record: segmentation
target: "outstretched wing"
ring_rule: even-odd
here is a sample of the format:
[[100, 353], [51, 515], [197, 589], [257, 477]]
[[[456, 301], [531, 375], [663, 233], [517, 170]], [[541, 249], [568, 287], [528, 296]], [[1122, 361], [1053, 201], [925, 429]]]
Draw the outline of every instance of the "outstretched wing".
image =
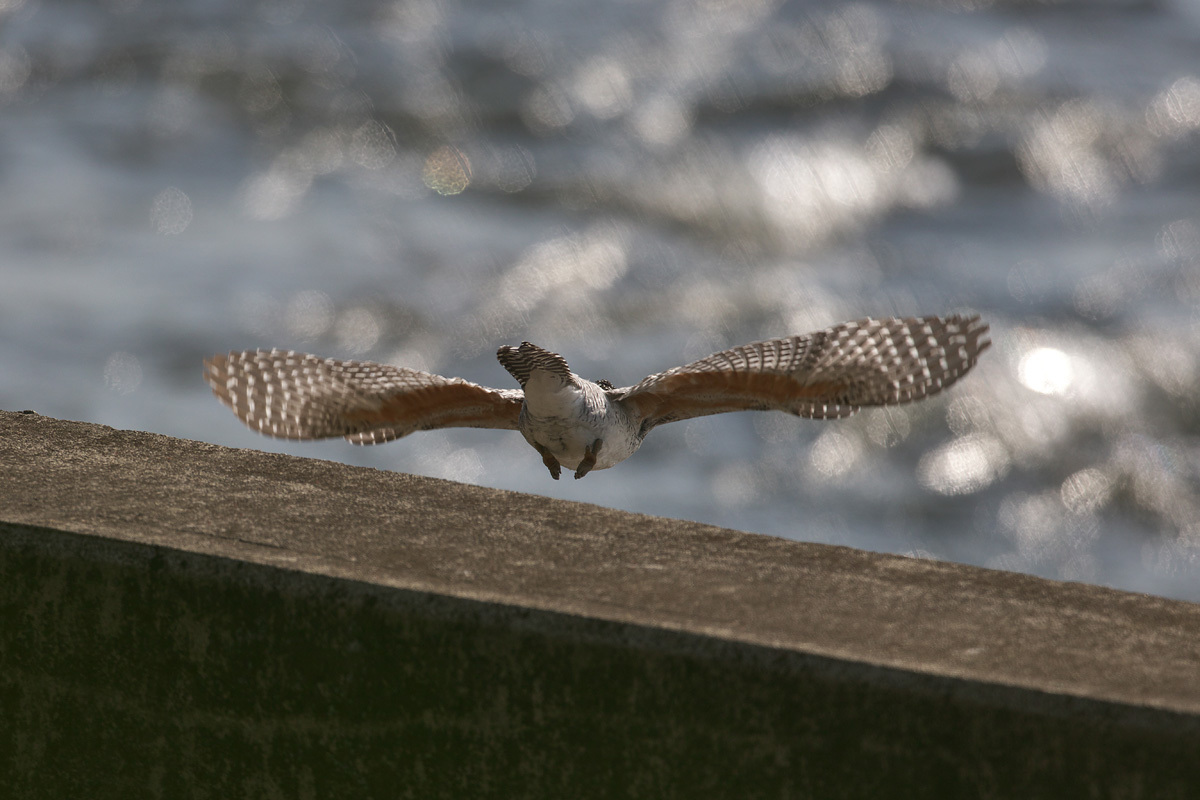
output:
[[326, 359], [292, 351], [260, 350], [218, 355], [205, 359], [204, 377], [216, 397], [250, 427], [273, 437], [307, 440], [342, 436], [354, 444], [377, 444], [403, 437], [415, 431], [448, 427], [516, 428], [523, 397], [522, 391], [492, 389], [459, 379], [384, 364]]
[[778, 410], [804, 417], [827, 419], [849, 416], [861, 407], [900, 404], [938, 393], [971, 369], [990, 342], [983, 337], [988, 328], [977, 315], [853, 321], [807, 335], [758, 342], [725, 350], [686, 365], [654, 375], [622, 391], [627, 403], [641, 417], [643, 433], [658, 424], [711, 414], [745, 410]]

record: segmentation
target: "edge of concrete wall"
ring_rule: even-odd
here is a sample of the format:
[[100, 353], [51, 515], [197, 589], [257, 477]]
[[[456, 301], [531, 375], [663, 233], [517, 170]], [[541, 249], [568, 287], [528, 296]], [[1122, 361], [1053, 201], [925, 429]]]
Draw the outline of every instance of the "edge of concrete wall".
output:
[[0, 711], [5, 719], [0, 775], [18, 797], [85, 791], [102, 796], [456, 796], [731, 796], [1065, 796], [1187, 797], [1200, 782], [1200, 606], [1086, 585], [778, 539], [508, 492], [0, 411]]

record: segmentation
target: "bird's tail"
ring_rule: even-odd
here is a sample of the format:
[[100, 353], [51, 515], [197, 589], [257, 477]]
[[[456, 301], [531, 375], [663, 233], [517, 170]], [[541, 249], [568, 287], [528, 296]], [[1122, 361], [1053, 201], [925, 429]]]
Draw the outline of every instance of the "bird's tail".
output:
[[501, 364], [520, 384], [524, 388], [534, 370], [541, 370], [560, 378], [565, 382], [575, 382], [567, 362], [558, 354], [524, 341], [519, 347], [503, 345], [497, 352], [497, 358]]

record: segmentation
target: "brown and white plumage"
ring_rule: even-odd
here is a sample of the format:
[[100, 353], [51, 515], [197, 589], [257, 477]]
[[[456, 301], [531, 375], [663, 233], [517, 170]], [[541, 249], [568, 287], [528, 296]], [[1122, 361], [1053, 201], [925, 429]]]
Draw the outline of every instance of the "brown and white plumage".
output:
[[990, 343], [985, 337], [988, 327], [976, 315], [855, 321], [810, 334], [758, 342], [721, 351], [694, 362], [647, 377], [636, 385], [618, 388], [604, 381], [592, 382], [575, 375], [561, 356], [529, 343], [499, 348], [498, 359], [523, 388], [500, 390], [416, 370], [367, 362], [341, 361], [281, 350], [236, 352], [205, 360], [205, 377], [215, 395], [252, 429], [281, 438], [315, 439], [341, 436], [356, 444], [383, 443], [419, 430], [449, 427], [519, 429], [557, 480], [562, 465], [575, 470], [576, 477], [615, 465], [636, 451], [647, 432], [659, 424], [711, 414], [745, 410], [774, 410], [817, 419], [845, 418], [862, 407], [907, 403], [942, 391], [971, 369]]
[[301, 440], [343, 437], [355, 444], [376, 444], [395, 440], [416, 431], [450, 427], [471, 427], [515, 429], [523, 398], [522, 391], [491, 389], [457, 378], [449, 378], [417, 370], [369, 362], [339, 361], [291, 351], [261, 350], [214, 356], [205, 360], [205, 378], [218, 399], [250, 427], [273, 437]]
[[624, 391], [639, 413], [654, 425], [710, 414], [746, 410], [777, 410], [808, 418], [827, 419], [850, 416], [863, 406], [897, 405], [940, 392], [968, 371], [991, 342], [983, 338], [989, 327], [976, 316], [951, 318], [867, 319], [843, 324], [810, 334], [758, 342], [732, 348], [647, 378]]

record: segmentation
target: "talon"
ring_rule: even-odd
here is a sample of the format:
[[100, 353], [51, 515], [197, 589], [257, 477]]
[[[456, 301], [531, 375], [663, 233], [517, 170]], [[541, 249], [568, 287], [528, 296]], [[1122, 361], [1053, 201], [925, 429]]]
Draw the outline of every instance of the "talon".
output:
[[533, 444], [537, 451], [541, 454], [543, 463], [548, 469], [552, 478], [559, 481], [561, 473], [561, 466], [553, 454], [546, 448], [539, 444]]
[[603, 444], [602, 440], [598, 438], [589, 447], [585, 448], [584, 456], [577, 469], [574, 476], [576, 480], [581, 479], [596, 466], [597, 456]]

